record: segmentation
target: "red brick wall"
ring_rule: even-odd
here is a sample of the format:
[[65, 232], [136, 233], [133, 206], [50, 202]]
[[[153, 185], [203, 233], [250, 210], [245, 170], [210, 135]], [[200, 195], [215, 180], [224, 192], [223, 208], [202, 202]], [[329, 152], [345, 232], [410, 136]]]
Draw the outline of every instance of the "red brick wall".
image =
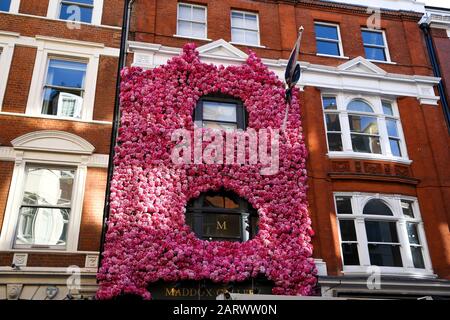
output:
[[7, 85], [3, 105], [2, 111], [22, 113], [25, 113], [31, 81], [33, 73], [37, 49], [29, 47], [16, 46], [15, 48]]
[[98, 251], [100, 246], [100, 240], [101, 236], [104, 202], [105, 191], [107, 175], [107, 170], [98, 168], [89, 168], [86, 182], [82, 218], [79, 239], [78, 249], [82, 251]]
[[93, 119], [95, 120], [112, 121], [114, 108], [116, 87], [116, 79], [118, 64], [118, 58], [113, 57], [100, 56], [99, 66], [96, 93], [94, 110]]
[[46, 0], [34, 1], [25, 0], [20, 2], [19, 14], [20, 13], [33, 15], [42, 16], [46, 16], [48, 10], [49, 0]]
[[[121, 27], [122, 25], [122, 20], [124, 4], [124, 0], [104, 0], [104, 5], [103, 9], [102, 22], [103, 25], [107, 25]], [[138, 1], [141, 2], [143, 1]]]
[[443, 83], [446, 89], [447, 98], [450, 103], [450, 39], [446, 32], [446, 30], [442, 29], [432, 29], [432, 33], [434, 45], [437, 53], [441, 75], [443, 79]]
[[2, 228], [3, 222], [8, 196], [10, 186], [14, 167], [14, 162], [6, 162], [0, 161], [0, 233]]

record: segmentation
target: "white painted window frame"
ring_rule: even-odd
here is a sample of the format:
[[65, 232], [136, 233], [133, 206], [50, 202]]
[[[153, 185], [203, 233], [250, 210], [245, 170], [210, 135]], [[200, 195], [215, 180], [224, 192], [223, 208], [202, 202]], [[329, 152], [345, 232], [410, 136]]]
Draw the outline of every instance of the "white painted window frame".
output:
[[[82, 24], [86, 24], [101, 25], [102, 16], [103, 10], [103, 4], [104, 0], [94, 0], [94, 5], [91, 23], [81, 22], [78, 23]], [[47, 18], [51, 19], [62, 20], [60, 21], [65, 21], [67, 20], [59, 19], [61, 7], [61, 0], [49, 0], [49, 4], [47, 14]], [[71, 21], [72, 24], [75, 21]]]
[[[27, 114], [47, 118], [80, 120], [89, 121], [93, 119], [93, 113], [95, 101], [96, 88], [99, 64], [99, 53], [92, 54], [87, 52], [85, 53], [75, 50], [66, 51], [53, 49], [38, 48], [29, 95], [26, 111]], [[42, 114], [42, 107], [44, 99], [44, 87], [47, 75], [49, 60], [53, 58], [76, 61], [83, 61], [87, 62], [85, 82], [85, 89], [83, 98], [83, 102], [81, 114], [81, 118], [62, 117]]]
[[[338, 38], [337, 41], [339, 48], [340, 53], [339, 55], [335, 55], [319, 53], [317, 51], [316, 55], [319, 56], [330, 57], [347, 58], [344, 53], [343, 45], [342, 40], [340, 29], [340, 25], [335, 23], [331, 23], [318, 21], [314, 21], [314, 26], [316, 25], [320, 25], [336, 27], [337, 31]], [[315, 35], [316, 44], [317, 44], [317, 40], [326, 40], [331, 41], [331, 39], [319, 38]]]
[[[0, 236], [0, 251], [27, 251], [76, 252], [78, 247], [79, 233], [81, 222], [87, 172], [87, 168], [94, 150], [93, 146], [83, 139], [72, 134], [59, 131], [38, 131], [20, 137], [13, 141], [14, 148], [11, 152], [15, 163], [13, 171], [3, 223]], [[66, 247], [62, 248], [54, 248], [50, 247], [45, 249], [41, 246], [34, 248], [14, 248], [15, 239], [19, 216], [23, 198], [23, 192], [25, 185], [25, 170], [28, 165], [71, 167], [76, 168], [76, 172], [72, 194], [72, 203]], [[25, 140], [16, 145], [15, 140]], [[75, 144], [77, 149], [72, 149]]]
[[22, 0], [11, 0], [10, 7], [9, 11], [2, 13], [10, 13], [15, 14], [19, 13], [20, 1]]
[[[336, 97], [337, 110], [331, 111], [325, 111], [323, 104], [323, 99], [321, 99], [325, 132], [327, 133], [326, 113], [339, 113], [339, 117], [341, 128], [341, 135], [343, 150], [344, 151], [328, 151], [328, 158], [350, 158], [376, 160], [384, 160], [408, 164], [412, 163], [408, 156], [406, 144], [397, 104], [395, 99], [387, 97], [365, 95], [323, 90], [322, 97]], [[382, 154], [366, 153], [357, 152], [353, 151], [349, 122], [348, 113], [366, 116], [376, 117], [378, 126]], [[401, 157], [395, 156], [392, 154], [387, 130], [386, 119], [395, 119], [397, 123], [400, 143]], [[348, 104], [354, 100], [361, 100], [367, 103], [374, 109], [374, 113], [352, 112], [347, 111]], [[382, 102], [384, 101], [391, 103], [393, 112], [392, 116], [383, 114]], [[327, 143], [327, 148], [329, 149], [328, 136], [325, 134]]]
[[[259, 14], [254, 12], [238, 10], [231, 10], [230, 14], [231, 32], [231, 40], [233, 36], [233, 28], [242, 30], [251, 31], [257, 31], [257, 44], [236, 42], [232, 40], [230, 43], [238, 45], [253, 46], [259, 47], [261, 46], [260, 33], [260, 27]], [[245, 19], [245, 15], [251, 15], [256, 16], [257, 29], [256, 30], [239, 27], [233, 27], [232, 16], [233, 12], [244, 14], [244, 21]]]
[[[393, 63], [391, 59], [390, 52], [388, 44], [386, 35], [386, 31], [384, 30], [379, 29], [361, 28], [361, 39], [362, 37], [362, 31], [367, 31], [381, 33], [383, 38], [384, 46], [383, 48], [385, 53], [386, 58], [385, 62], [384, 60], [366, 59], [369, 61], [381, 63]], [[363, 47], [365, 47], [364, 40], [363, 41]]]
[[[422, 277], [435, 277], [432, 267], [418, 201], [415, 197], [400, 195], [351, 192], [335, 192], [333, 200], [335, 207], [337, 227], [339, 238], [340, 248], [343, 270], [344, 274], [367, 274], [371, 269], [367, 237], [365, 229], [365, 220], [379, 220], [396, 222], [397, 233], [400, 244], [400, 251], [403, 267], [393, 267], [379, 266], [380, 270], [383, 275], [404, 275]], [[360, 265], [358, 266], [344, 265], [341, 234], [339, 220], [350, 220], [354, 221], [357, 240], [358, 253]], [[407, 222], [414, 222], [417, 226], [417, 230], [422, 251], [425, 269], [419, 269], [414, 267], [406, 225]], [[373, 199], [381, 199], [391, 210], [394, 216], [385, 216], [363, 215], [363, 209], [366, 203]], [[347, 197], [351, 197], [351, 201], [353, 214], [337, 214], [336, 197], [340, 196]], [[401, 199], [412, 202], [415, 218], [404, 217], [401, 207]]]
[[2, 109], [4, 96], [5, 96], [7, 84], [9, 76], [12, 61], [14, 52], [15, 45], [14, 42], [8, 40], [9, 37], [1, 37], [3, 36], [0, 32], [0, 112]]
[[[194, 4], [190, 3], [179, 2], [178, 4], [177, 2], [177, 13], [176, 32], [175, 37], [187, 38], [189, 39], [208, 40], [209, 42], [208, 35], [208, 10], [207, 6]], [[189, 36], [185, 35], [181, 35], [179, 32], [179, 20], [183, 21], [200, 23], [204, 23], [205, 27], [205, 34], [204, 38], [200, 37]], [[201, 8], [205, 10], [205, 20], [204, 22], [188, 20], [180, 19], [180, 5], [189, 6], [192, 8]]]

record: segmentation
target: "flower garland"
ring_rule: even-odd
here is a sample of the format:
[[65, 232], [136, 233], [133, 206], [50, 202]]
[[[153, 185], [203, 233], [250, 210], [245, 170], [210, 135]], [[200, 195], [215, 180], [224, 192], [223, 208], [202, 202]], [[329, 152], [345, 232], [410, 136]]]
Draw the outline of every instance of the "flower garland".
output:
[[[132, 67], [122, 70], [121, 102], [122, 119], [115, 159], [115, 168], [111, 189], [111, 208], [102, 263], [98, 276], [100, 286], [96, 297], [100, 299], [109, 299], [123, 293], [139, 295], [146, 299], [152, 299], [147, 285], [160, 280], [171, 281], [210, 279], [215, 282], [245, 281], [262, 273], [274, 283], [273, 294], [310, 295], [316, 283], [316, 270], [312, 256], [311, 237], [313, 233], [307, 209], [306, 159], [307, 153], [302, 136], [299, 105], [295, 91], [290, 109], [287, 131], [280, 138], [280, 165], [278, 174], [267, 176], [260, 175], [261, 165], [199, 164], [174, 165], [170, 157], [174, 145], [169, 134], [179, 128], [194, 129], [193, 112], [199, 97], [218, 92], [240, 98], [249, 114], [248, 127], [257, 130], [264, 128], [281, 128], [284, 116], [284, 85], [251, 51], [245, 65], [227, 67], [201, 63], [194, 44], [186, 44], [180, 56], [172, 58], [166, 65], [147, 71]], [[204, 192], [222, 188], [230, 190], [248, 201], [259, 213], [259, 232], [255, 238], [244, 243], [203, 241], [196, 236], [185, 223], [185, 209], [187, 202]]]

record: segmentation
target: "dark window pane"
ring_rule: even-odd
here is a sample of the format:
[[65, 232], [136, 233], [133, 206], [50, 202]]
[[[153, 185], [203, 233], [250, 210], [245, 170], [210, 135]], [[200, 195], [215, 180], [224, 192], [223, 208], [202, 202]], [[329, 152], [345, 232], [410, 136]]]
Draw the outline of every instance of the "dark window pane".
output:
[[340, 54], [339, 48], [339, 44], [336, 42], [332, 42], [320, 40], [317, 40], [317, 53], [324, 54], [339, 56]]
[[373, 199], [369, 201], [368, 201], [363, 210], [363, 214], [374, 215], [379, 215], [392, 216], [393, 214], [389, 207], [382, 201], [377, 199]]
[[414, 214], [412, 204], [414, 204], [410, 201], [403, 201], [405, 200], [401, 201], [401, 205], [402, 209], [404, 215], [409, 217], [414, 218]]
[[382, 61], [386, 61], [387, 59], [386, 60], [385, 50], [382, 48], [364, 47], [365, 51], [366, 59]]
[[402, 156], [400, 146], [400, 141], [398, 139], [394, 139], [390, 138], [389, 141], [391, 149], [392, 154], [395, 156], [401, 157]]
[[62, 4], [59, 18], [63, 20], [67, 20], [81, 22], [90, 23], [92, 22], [93, 8], [91, 7], [78, 6], [73, 4]]
[[339, 114], [331, 113], [333, 114], [326, 114], [327, 131], [341, 131], [340, 121], [339, 118]]
[[342, 241], [355, 241], [357, 240], [354, 222], [353, 220], [340, 220], [339, 223], [340, 224], [341, 238]]
[[362, 31], [363, 43], [366, 44], [384, 46], [384, 41], [383, 36], [381, 32], [367, 31]]
[[335, 26], [331, 26], [325, 25], [315, 24], [315, 29], [316, 37], [318, 38], [322, 38], [338, 40], [338, 36], [337, 27]]
[[362, 133], [374, 135], [378, 135], [378, 129], [377, 118], [375, 117], [365, 116], [353, 115], [349, 115], [349, 121], [351, 133], [352, 132]]
[[328, 140], [329, 151], [342, 151], [343, 149], [341, 135], [340, 133], [329, 133], [327, 134]]
[[338, 214], [350, 214], [354, 213], [352, 211], [351, 198], [349, 197], [336, 197], [336, 201], [337, 211]]
[[371, 106], [365, 102], [361, 100], [353, 100], [348, 104], [347, 109], [348, 110], [350, 111], [363, 112], [373, 113], [373, 110]]
[[398, 239], [396, 226], [396, 222], [372, 221], [365, 221], [366, 232], [367, 236], [367, 240], [370, 242], [379, 242], [398, 243]]
[[47, 78], [46, 84], [55, 86], [75, 88], [84, 88], [84, 84], [86, 72], [87, 65], [86, 63], [61, 60], [51, 59], [49, 63]]
[[417, 268], [424, 269], [425, 267], [423, 256], [422, 249], [421, 247], [411, 247], [411, 252], [413, 260], [414, 267]]
[[368, 246], [371, 265], [384, 266], [398, 267], [402, 267], [402, 263], [399, 246], [374, 244], [369, 244]]
[[412, 244], [420, 244], [419, 238], [417, 230], [417, 224], [411, 223], [407, 223], [407, 230], [409, 242]]
[[324, 97], [322, 98], [323, 102], [323, 108], [326, 110], [337, 110], [337, 106], [336, 99], [335, 97]]
[[352, 134], [351, 137], [353, 150], [354, 152], [369, 153], [381, 154], [381, 146], [379, 141], [379, 137], [374, 137], [362, 135], [356, 135]]
[[210, 213], [205, 213], [204, 217], [203, 234], [204, 237], [221, 238], [241, 238], [241, 215], [214, 214]]
[[0, 0], [0, 11], [9, 12], [10, 8], [11, 0]]
[[357, 244], [355, 243], [343, 243], [342, 246], [344, 265], [360, 265], [359, 260]]

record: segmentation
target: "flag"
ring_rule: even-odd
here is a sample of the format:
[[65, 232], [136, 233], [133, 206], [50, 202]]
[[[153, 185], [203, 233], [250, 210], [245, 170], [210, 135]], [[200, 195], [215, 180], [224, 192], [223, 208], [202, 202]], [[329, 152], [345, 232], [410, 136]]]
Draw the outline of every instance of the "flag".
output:
[[300, 50], [301, 41], [302, 35], [304, 29], [302, 25], [299, 29], [298, 37], [289, 59], [285, 73], [285, 80], [287, 85], [286, 96], [286, 102], [289, 103], [291, 102], [292, 94], [292, 90], [300, 79], [301, 71], [300, 67], [297, 63]]

